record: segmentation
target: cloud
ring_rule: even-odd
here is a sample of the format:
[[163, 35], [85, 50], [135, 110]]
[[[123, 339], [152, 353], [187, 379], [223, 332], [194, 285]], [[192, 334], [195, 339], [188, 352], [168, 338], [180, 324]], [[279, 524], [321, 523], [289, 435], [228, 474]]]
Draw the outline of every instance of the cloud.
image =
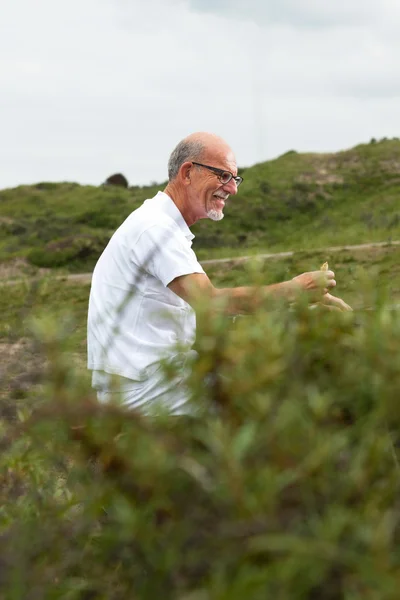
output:
[[396, 9], [395, 0], [383, 0], [379, 3], [375, 0], [336, 0], [332, 2], [324, 2], [320, 0], [247, 0], [194, 0], [188, 0], [189, 6], [194, 10], [201, 12], [208, 12], [234, 18], [249, 19], [263, 26], [286, 25], [302, 28], [328, 28], [348, 26], [357, 26], [373, 22], [382, 18], [382, 12], [389, 12]]

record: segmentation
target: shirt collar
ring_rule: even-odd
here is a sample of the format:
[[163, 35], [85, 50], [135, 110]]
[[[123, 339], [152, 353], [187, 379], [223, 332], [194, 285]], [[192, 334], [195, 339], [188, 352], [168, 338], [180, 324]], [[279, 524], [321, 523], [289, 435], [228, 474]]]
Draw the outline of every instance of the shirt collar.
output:
[[170, 196], [168, 196], [165, 192], [159, 191], [154, 199], [160, 201], [161, 204], [166, 214], [168, 214], [177, 224], [186, 238], [190, 241], [194, 240], [194, 235], [189, 228], [180, 211]]

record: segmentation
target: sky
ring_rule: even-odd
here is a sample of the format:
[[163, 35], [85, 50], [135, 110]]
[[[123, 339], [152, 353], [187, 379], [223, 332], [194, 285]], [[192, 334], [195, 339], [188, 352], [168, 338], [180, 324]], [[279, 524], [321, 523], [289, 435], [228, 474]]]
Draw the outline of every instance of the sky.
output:
[[131, 186], [166, 181], [168, 156], [179, 141], [193, 131], [209, 131], [221, 135], [233, 148], [239, 166], [243, 167], [274, 158], [292, 149], [302, 152], [327, 152], [343, 150], [377, 137], [400, 137], [400, 0], [243, 0], [4, 0], [0, 0], [0, 189], [44, 181], [68, 181], [98, 185], [114, 172], [123, 172]]

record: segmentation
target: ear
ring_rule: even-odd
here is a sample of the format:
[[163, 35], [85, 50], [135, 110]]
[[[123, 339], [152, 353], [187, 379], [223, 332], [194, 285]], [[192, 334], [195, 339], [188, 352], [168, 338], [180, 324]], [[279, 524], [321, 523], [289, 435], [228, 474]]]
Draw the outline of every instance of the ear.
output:
[[179, 173], [180, 175], [181, 180], [184, 185], [190, 185], [191, 183], [191, 172], [192, 166], [193, 166], [191, 162], [186, 162], [181, 165]]

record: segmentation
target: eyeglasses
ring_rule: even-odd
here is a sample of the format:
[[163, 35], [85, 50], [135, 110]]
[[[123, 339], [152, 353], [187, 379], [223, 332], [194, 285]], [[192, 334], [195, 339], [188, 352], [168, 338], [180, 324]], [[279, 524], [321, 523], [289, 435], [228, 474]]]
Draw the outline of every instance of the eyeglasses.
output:
[[239, 176], [234, 176], [231, 172], [214, 167], [202, 164], [203, 163], [193, 162], [192, 160], [192, 164], [205, 168], [215, 173], [222, 184], [225, 185], [234, 179], [237, 187], [239, 187], [243, 180], [243, 178]]

